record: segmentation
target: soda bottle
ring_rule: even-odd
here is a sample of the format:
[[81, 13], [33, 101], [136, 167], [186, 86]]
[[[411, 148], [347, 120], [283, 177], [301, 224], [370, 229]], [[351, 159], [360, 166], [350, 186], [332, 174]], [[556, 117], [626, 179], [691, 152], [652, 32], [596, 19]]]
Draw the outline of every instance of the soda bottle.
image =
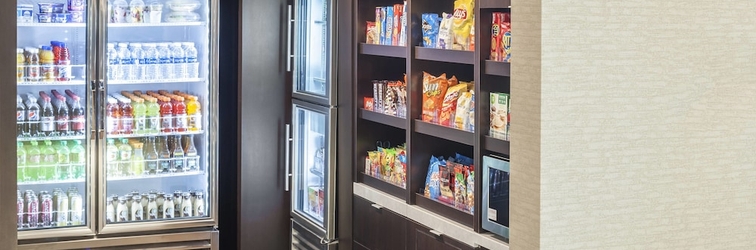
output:
[[40, 107], [37, 99], [31, 92], [26, 95], [27, 101], [26, 99], [27, 115], [27, 121], [25, 125], [24, 131], [26, 135], [35, 136], [40, 136]]
[[41, 151], [38, 145], [38, 141], [31, 141], [29, 146], [26, 149], [27, 156], [25, 176], [25, 182], [31, 182], [39, 180], [39, 175], [41, 168]]
[[70, 155], [71, 153], [69, 149], [66, 141], [59, 141], [60, 145], [57, 149], [57, 169], [55, 179], [60, 180], [73, 179], [71, 167]]
[[134, 129], [137, 134], [144, 134], [148, 133], [147, 128], [146, 115], [147, 111], [147, 107], [144, 103], [144, 99], [134, 96], [131, 99], [133, 103], [133, 110], [135, 123]]
[[146, 167], [145, 172], [148, 174], [153, 175], [158, 173], [158, 168], [159, 164], [158, 159], [157, 147], [155, 143], [155, 137], [147, 137], [147, 143], [145, 147], [145, 161]]
[[119, 134], [120, 130], [120, 125], [121, 111], [116, 99], [110, 96], [109, 96], [107, 100], [106, 112], [107, 114], [107, 124], [106, 122], [107, 129], [107, 133], [112, 135]]
[[38, 82], [40, 79], [40, 74], [39, 53], [39, 49], [32, 48], [27, 49], [26, 67], [26, 71], [27, 81], [32, 82]]
[[86, 169], [85, 171], [86, 161], [85, 150], [83, 146], [81, 140], [74, 140], [71, 146], [70, 150], [70, 154], [69, 158], [72, 165], [71, 170], [73, 173], [73, 179], [83, 179], [85, 176]]
[[107, 164], [106, 166], [107, 176], [110, 177], [119, 176], [118, 167], [119, 154], [119, 150], [115, 143], [115, 139], [109, 138], [108, 140], [107, 138], [106, 155]]
[[181, 43], [175, 42], [170, 44], [170, 48], [171, 56], [173, 60], [173, 70], [175, 78], [184, 78], [187, 69], [186, 62], [186, 56], [184, 51], [181, 46]]
[[130, 22], [133, 23], [143, 23], [144, 21], [144, 15], [145, 3], [141, 0], [132, 0], [129, 5], [130, 9]]
[[70, 131], [69, 124], [70, 119], [69, 114], [69, 109], [65, 97], [55, 90], [52, 90], [53, 95], [55, 96], [57, 100], [55, 121], [56, 125], [56, 130], [59, 134], [64, 135], [69, 134]]
[[37, 228], [39, 225], [39, 201], [36, 195], [32, 192], [32, 193], [27, 195], [25, 199], [26, 209], [25, 209], [27, 216], [28, 227], [31, 228]]
[[173, 112], [175, 117], [174, 121], [174, 127], [175, 131], [182, 132], [186, 132], [188, 123], [187, 118], [186, 105], [184, 102], [184, 98], [176, 95], [171, 95], [171, 97], [174, 101], [173, 106]]
[[159, 57], [159, 71], [162, 76], [164, 76], [164, 79], [175, 79], [176, 77], [174, 73], [173, 67], [173, 63], [170, 50], [167, 43], [160, 43], [157, 45], [157, 49]]
[[186, 164], [186, 169], [191, 171], [195, 171], [199, 170], [199, 159], [197, 151], [193, 141], [194, 136], [190, 135], [187, 136], [187, 137], [185, 149], [185, 153], [187, 161]]
[[123, 80], [118, 78], [121, 76], [117, 73], [121, 71], [119, 65], [120, 63], [117, 50], [115, 48], [115, 44], [111, 43], [107, 43], [107, 56], [108, 62], [107, 77], [110, 80]]
[[173, 107], [171, 103], [169, 98], [161, 96], [162, 97], [158, 98], [162, 103], [160, 105], [161, 122], [162, 132], [166, 133], [170, 133], [174, 131], [173, 124]]
[[51, 46], [42, 46], [39, 55], [40, 62], [41, 66], [40, 71], [40, 79], [46, 82], [51, 82], [56, 80], [56, 76], [55, 71], [56, 70], [55, 63], [55, 58]]
[[131, 53], [128, 48], [128, 43], [117, 43], [117, 52], [119, 63], [120, 71], [116, 75], [116, 79], [121, 80], [126, 80], [131, 73], [133, 69], [133, 65], [131, 61]]
[[70, 125], [73, 132], [78, 135], [83, 135], [85, 130], [85, 111], [84, 107], [80, 104], [80, 97], [74, 93], [70, 90], [65, 90], [66, 94], [70, 97], [71, 102], [70, 115], [71, 124]]
[[23, 142], [17, 142], [17, 182], [20, 183], [26, 181], [26, 177], [27, 159], [27, 153], [24, 147], [24, 146]]
[[181, 137], [180, 135], [176, 135], [174, 140], [172, 156], [173, 159], [173, 163], [171, 171], [173, 172], [177, 172], [181, 171], [182, 172], [186, 171], [185, 155], [184, 150], [181, 144]]
[[50, 96], [41, 90], [39, 93], [42, 101], [41, 105], [40, 130], [41, 134], [48, 136], [54, 135], [55, 129], [55, 117], [52, 105]]
[[128, 77], [129, 80], [141, 80], [142, 78], [141, 74], [142, 74], [145, 61], [144, 55], [141, 43], [131, 43], [130, 46], [131, 56], [131, 60], [133, 69]]
[[52, 142], [49, 140], [45, 140], [43, 145], [41, 149], [41, 166], [38, 172], [38, 180], [43, 181], [52, 181], [56, 175], [56, 169], [57, 159], [56, 150], [52, 146]]
[[21, 96], [17, 95], [17, 110], [16, 114], [17, 122], [17, 136], [20, 137], [24, 135], [25, 133], [25, 126], [27, 110], [23, 103]]
[[195, 47], [193, 42], [185, 42], [182, 43], [185, 53], [186, 57], [187, 71], [186, 69], [187, 74], [184, 78], [199, 78], [199, 72], [198, 53]]
[[119, 165], [118, 170], [121, 175], [126, 176], [130, 174], [132, 167], [131, 168], [132, 160], [132, 155], [133, 151], [132, 147], [128, 144], [128, 139], [122, 137], [121, 141], [121, 145], [118, 146], [119, 158]]
[[16, 207], [17, 213], [17, 228], [21, 230], [24, 226], [24, 218], [25, 220], [24, 211], [24, 202], [22, 197], [21, 196], [20, 191], [17, 190], [17, 203]]
[[145, 66], [143, 67], [142, 78], [144, 80], [162, 79], [163, 76], [158, 71], [159, 58], [155, 43], [147, 43], [143, 44], [144, 50]]
[[145, 96], [143, 97], [146, 101], [147, 99], [146, 110], [147, 125], [146, 128], [147, 132], [152, 134], [160, 132], [161, 130], [160, 118], [161, 114], [160, 115], [161, 106], [157, 103], [157, 99], [153, 97]]
[[165, 137], [158, 137], [161, 139], [159, 143], [158, 152], [160, 171], [163, 173], [170, 173], [171, 171], [171, 167], [172, 163], [171, 158], [171, 152], [169, 149], [167, 141], [167, 136]]
[[25, 66], [25, 58], [24, 51], [21, 47], [16, 49], [17, 55], [17, 82], [23, 82], [26, 73]]
[[70, 81], [72, 77], [70, 57], [69, 50], [65, 43], [59, 42], [60, 49], [60, 53], [55, 62], [57, 70], [57, 81]]
[[134, 117], [133, 108], [131, 105], [131, 100], [124, 97], [118, 99], [120, 103], [121, 113], [121, 134], [132, 134], [134, 129], [133, 124], [134, 126]]

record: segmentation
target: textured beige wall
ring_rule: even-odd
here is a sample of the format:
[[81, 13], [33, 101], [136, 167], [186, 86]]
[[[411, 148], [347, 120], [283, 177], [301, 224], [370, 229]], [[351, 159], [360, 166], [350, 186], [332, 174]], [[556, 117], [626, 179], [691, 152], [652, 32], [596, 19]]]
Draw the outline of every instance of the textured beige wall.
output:
[[[565, 1], [513, 0], [514, 35], [513, 96], [513, 202], [530, 200], [517, 195], [540, 194], [539, 212], [528, 205], [513, 204], [512, 215], [529, 214], [538, 219], [512, 218], [512, 249], [756, 249], [756, 97], [756, 0], [699, 1], [691, 0], [642, 1], [638, 0], [595, 0]], [[536, 20], [535, 12], [520, 7], [539, 5], [541, 17], [540, 60], [529, 44], [534, 38], [524, 37], [527, 20]], [[524, 65], [541, 65], [540, 76], [516, 76], [525, 71]], [[528, 233], [539, 226], [539, 241], [528, 237], [518, 240], [518, 227]], [[533, 107], [523, 99], [540, 97], [540, 114], [527, 114]], [[533, 135], [540, 136], [540, 148], [517, 148], [537, 140]], [[527, 188], [514, 186], [527, 181], [539, 182], [540, 186], [534, 190], [530, 184]], [[541, 88], [517, 84], [532, 84], [539, 77]]]

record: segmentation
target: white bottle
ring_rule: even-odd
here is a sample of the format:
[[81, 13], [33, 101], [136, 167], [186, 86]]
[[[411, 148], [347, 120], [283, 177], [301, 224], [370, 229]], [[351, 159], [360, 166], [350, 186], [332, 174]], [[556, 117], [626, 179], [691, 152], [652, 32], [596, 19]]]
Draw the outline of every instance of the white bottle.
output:
[[145, 3], [141, 0], [132, 0], [129, 5], [130, 9], [130, 23], [144, 23], [144, 15]]
[[158, 54], [155, 43], [147, 43], [143, 45], [143, 55], [145, 59], [145, 64], [143, 68], [142, 77], [143, 80], [147, 80], [160, 79], [162, 78], [158, 71], [158, 67], [159, 59]]
[[128, 48], [128, 43], [117, 43], [117, 52], [119, 63], [119, 69], [116, 73], [115, 80], [126, 80], [131, 73], [133, 69], [133, 65], [131, 61], [131, 53]]
[[165, 197], [165, 201], [163, 205], [163, 219], [170, 219], [174, 218], [174, 212], [175, 214], [174, 208], [173, 197], [169, 195]]
[[196, 199], [194, 202], [194, 208], [193, 210], [194, 216], [200, 217], [204, 217], [205, 216], [204, 199], [204, 194], [200, 192], [201, 193], [197, 193]]
[[192, 217], [194, 213], [192, 213], [194, 208], [191, 200], [190, 193], [186, 192], [184, 192], [181, 207], [182, 217]]
[[116, 214], [115, 208], [113, 205], [112, 201], [106, 201], [106, 208], [107, 206], [106, 215], [106, 223], [111, 223], [115, 222], [115, 212]]
[[108, 58], [107, 78], [110, 80], [119, 80], [115, 78], [117, 77], [117, 73], [120, 69], [119, 68], [120, 61], [119, 63], [118, 53], [115, 48], [115, 44], [111, 43], [107, 43], [107, 60]]
[[182, 48], [181, 43], [175, 42], [170, 44], [170, 49], [173, 62], [173, 68], [174, 78], [183, 78], [186, 74], [187, 67], [186, 62], [186, 56], [184, 51]]
[[174, 79], [176, 78], [173, 66], [173, 63], [171, 51], [168, 46], [168, 43], [160, 43], [157, 45], [157, 49], [159, 57], [159, 71], [164, 77], [164, 79]]
[[147, 217], [145, 217], [149, 220], [154, 220], [158, 219], [158, 206], [156, 201], [156, 197], [154, 194], [150, 194], [152, 195], [149, 195], [149, 201], [147, 207]]
[[181, 204], [183, 203], [182, 192], [177, 190], [177, 191], [174, 192], [174, 197], [173, 195], [174, 201], [173, 199], [174, 208], [174, 212], [175, 212], [174, 216], [177, 218], [182, 216], [182, 208]]
[[119, 196], [119, 203], [116, 211], [117, 215], [116, 220], [118, 222], [124, 222], [129, 221], [129, 209], [127, 203], [126, 205], [127, 199], [125, 196], [121, 196], [120, 198]]
[[133, 200], [130, 208], [131, 216], [131, 221], [142, 221], [143, 219], [143, 208], [141, 204], [141, 195], [137, 195], [133, 197]]
[[140, 202], [143, 209], [143, 220], [147, 220], [148, 219], [149, 207], [148, 209], [149, 201], [148, 194], [144, 193], [141, 196], [141, 202]]
[[112, 22], [115, 23], [126, 23], [130, 12], [129, 8], [129, 4], [124, 0], [116, 0], [113, 2], [112, 13]]
[[199, 70], [198, 53], [193, 42], [182, 42], [183, 47], [186, 57], [187, 71], [186, 69], [187, 74], [182, 78], [199, 78]]
[[143, 70], [143, 64], [146, 62], [143, 56], [142, 43], [131, 43], [129, 46], [131, 57], [132, 68], [133, 68], [127, 78], [129, 80], [141, 80], [141, 74]]

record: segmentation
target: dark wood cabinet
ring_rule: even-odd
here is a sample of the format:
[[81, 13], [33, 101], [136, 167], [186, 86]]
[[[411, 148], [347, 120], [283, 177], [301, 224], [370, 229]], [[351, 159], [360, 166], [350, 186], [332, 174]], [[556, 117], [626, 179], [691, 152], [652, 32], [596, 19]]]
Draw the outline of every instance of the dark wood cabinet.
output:
[[472, 250], [476, 249], [473, 247], [441, 234], [439, 234], [428, 228], [414, 222], [408, 222], [409, 231], [408, 244], [407, 250], [423, 250], [427, 249], [440, 250]]
[[358, 197], [354, 197], [353, 202], [353, 240], [355, 244], [353, 244], [355, 249], [383, 250], [399, 250], [406, 249], [407, 229], [407, 219], [389, 210], [376, 205], [369, 201]]

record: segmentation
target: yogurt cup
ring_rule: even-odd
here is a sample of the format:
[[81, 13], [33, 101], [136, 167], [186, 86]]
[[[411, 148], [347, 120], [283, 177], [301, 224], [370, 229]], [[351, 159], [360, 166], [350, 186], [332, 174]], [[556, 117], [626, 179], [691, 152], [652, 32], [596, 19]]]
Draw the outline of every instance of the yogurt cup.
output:
[[68, 12], [70, 13], [68, 22], [73, 23], [83, 23], [85, 18], [84, 17], [84, 11], [72, 11]]
[[53, 13], [53, 3], [39, 3], [38, 5], [40, 14], [46, 14]]
[[56, 3], [52, 4], [52, 13], [65, 13], [65, 4], [61, 3]]
[[38, 23], [51, 23], [52, 21], [52, 14], [48, 13], [40, 13], [38, 14], [37, 15]]
[[20, 23], [32, 23], [33, 21], [33, 5], [29, 4], [21, 4], [17, 5], [17, 22]]
[[68, 10], [71, 11], [84, 11], [86, 6], [86, 0], [69, 0], [67, 1], [68, 5]]
[[52, 16], [52, 22], [55, 23], [67, 23], [70, 18], [71, 14], [65, 13], [53, 13]]

